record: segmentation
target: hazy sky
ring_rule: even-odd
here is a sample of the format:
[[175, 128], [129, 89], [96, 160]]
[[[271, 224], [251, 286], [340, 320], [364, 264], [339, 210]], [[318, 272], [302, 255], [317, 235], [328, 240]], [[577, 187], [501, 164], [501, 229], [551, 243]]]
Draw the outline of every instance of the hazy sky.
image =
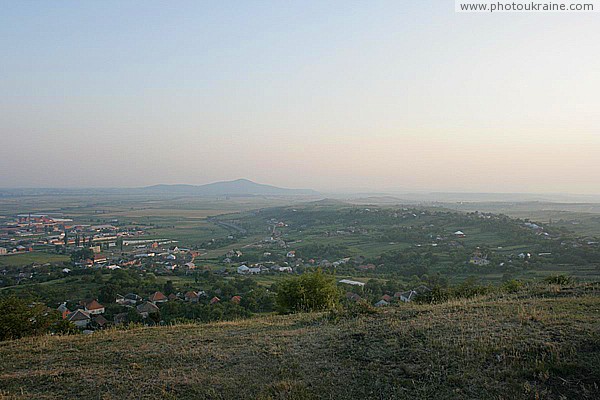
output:
[[0, 187], [140, 186], [161, 183], [201, 183], [245, 177], [262, 183], [327, 190], [343, 188], [459, 191], [600, 193], [600, 14], [455, 14], [453, 0], [371, 1], [23, 1], [0, 1]]

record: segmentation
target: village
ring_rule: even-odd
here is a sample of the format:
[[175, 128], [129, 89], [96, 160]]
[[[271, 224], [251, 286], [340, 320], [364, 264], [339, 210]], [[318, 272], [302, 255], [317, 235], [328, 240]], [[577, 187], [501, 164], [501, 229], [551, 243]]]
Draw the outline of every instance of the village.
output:
[[[183, 247], [177, 238], [155, 238], [152, 226], [121, 222], [117, 219], [97, 220], [97, 224], [83, 223], [64, 215], [23, 213], [4, 219], [0, 225], [0, 256], [9, 260], [27, 254], [40, 258], [20, 266], [0, 267], [0, 286], [12, 290], [42, 283], [63, 282], [65, 287], [79, 284], [82, 297], [64, 296], [53, 292], [46, 300], [48, 306], [57, 309], [63, 318], [87, 333], [110, 326], [133, 323], [160, 324], [183, 318], [212, 318], [275, 311], [273, 298], [279, 281], [290, 275], [298, 275], [319, 269], [337, 276], [337, 283], [347, 302], [366, 302], [378, 308], [412, 301], [430, 294], [433, 286], [441, 281], [428, 271], [440, 262], [440, 256], [432, 256], [432, 251], [450, 255], [454, 271], [472, 273], [490, 270], [528, 269], [553, 259], [553, 251], [534, 251], [558, 244], [559, 248], [589, 248], [597, 243], [585, 238], [567, 240], [535, 223], [510, 221], [492, 214], [476, 213], [465, 216], [406, 208], [391, 210], [376, 208], [353, 208], [348, 210], [348, 221], [363, 219], [363, 223], [351, 222], [334, 228], [297, 224], [299, 219], [310, 221], [312, 210], [293, 209], [267, 210], [250, 214], [250, 220], [237, 216], [233, 219], [209, 218], [210, 222], [231, 232], [224, 239], [214, 238], [195, 246]], [[381, 242], [378, 221], [398, 221], [403, 221], [387, 233], [391, 246], [395, 240], [411, 243], [404, 251], [373, 256], [357, 254], [344, 256], [344, 246], [310, 245], [306, 239], [317, 233], [324, 240], [347, 241], [373, 237]], [[472, 244], [473, 224], [498, 226], [503, 230], [509, 225], [519, 240], [528, 240], [538, 245], [509, 247]], [[450, 217], [462, 222], [465, 226], [455, 231], [430, 222], [446, 220]], [[43, 256], [62, 257], [61, 261], [43, 262]], [[207, 257], [209, 251], [216, 256]]]

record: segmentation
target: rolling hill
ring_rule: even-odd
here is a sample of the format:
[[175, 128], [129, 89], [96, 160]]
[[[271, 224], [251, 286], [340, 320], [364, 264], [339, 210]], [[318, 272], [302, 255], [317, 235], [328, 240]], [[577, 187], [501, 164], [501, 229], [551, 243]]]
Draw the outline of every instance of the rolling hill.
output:
[[275, 195], [282, 196], [305, 195], [318, 195], [319, 193], [313, 190], [307, 189], [296, 189], [282, 188], [270, 185], [256, 183], [247, 179], [236, 179], [238, 180], [217, 182], [204, 185], [198, 185], [176, 184], [172, 185], [160, 184], [137, 189], [143, 193], [152, 194], [168, 194], [189, 195], [212, 196], [219, 196], [230, 195], [234, 196], [253, 195]]
[[543, 286], [530, 288], [511, 294], [499, 294], [435, 305], [402, 304], [370, 313], [299, 314], [284, 316], [269, 316], [229, 322], [109, 330], [91, 335], [36, 337], [0, 343], [0, 398], [15, 399], [117, 398], [138, 399], [371, 399], [597, 399], [600, 395], [600, 289], [597, 283], [577, 286]]

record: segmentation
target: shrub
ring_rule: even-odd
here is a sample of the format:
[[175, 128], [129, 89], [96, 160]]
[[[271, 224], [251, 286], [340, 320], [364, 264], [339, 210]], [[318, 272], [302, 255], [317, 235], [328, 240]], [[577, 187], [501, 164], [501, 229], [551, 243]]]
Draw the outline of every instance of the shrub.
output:
[[567, 285], [571, 284], [575, 281], [572, 277], [562, 274], [560, 275], [552, 275], [545, 278], [544, 281], [549, 284], [563, 285]]
[[337, 287], [333, 276], [324, 274], [321, 270], [290, 278], [284, 281], [278, 286], [277, 297], [277, 303], [281, 312], [292, 312], [321, 311], [333, 309], [339, 304], [340, 293]]
[[330, 320], [334, 321], [342, 319], [349, 319], [358, 317], [364, 315], [371, 315], [376, 314], [381, 311], [372, 305], [368, 301], [362, 300], [358, 300], [360, 301], [349, 303], [343, 308], [336, 308], [331, 310], [328, 316]]
[[523, 282], [520, 281], [515, 279], [511, 279], [506, 281], [502, 283], [501, 288], [502, 291], [509, 293], [514, 293], [518, 291], [524, 286]]

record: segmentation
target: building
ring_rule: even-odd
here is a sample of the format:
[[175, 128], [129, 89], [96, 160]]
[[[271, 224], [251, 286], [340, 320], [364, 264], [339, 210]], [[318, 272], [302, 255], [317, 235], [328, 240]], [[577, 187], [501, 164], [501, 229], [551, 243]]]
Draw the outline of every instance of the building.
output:
[[0, 255], [5, 255], [9, 252], [8, 251], [6, 248], [2, 247], [0, 247]]
[[162, 292], [158, 291], [157, 291], [150, 296], [149, 301], [153, 303], [153, 304], [166, 302], [168, 299]]
[[90, 314], [85, 311], [81, 310], [77, 310], [67, 315], [67, 320], [72, 323], [76, 326], [80, 328], [84, 328], [88, 326], [91, 320], [90, 315]]
[[245, 265], [242, 265], [237, 268], [237, 273], [240, 274], [248, 274], [250, 272], [250, 268]]
[[374, 306], [377, 307], [382, 307], [389, 306], [390, 303], [382, 299], [383, 300], [378, 301]]
[[197, 292], [193, 291], [189, 291], [185, 293], [184, 297], [185, 301], [194, 302], [198, 302], [199, 298], [199, 296]]
[[84, 305], [85, 309], [85, 311], [91, 315], [101, 314], [105, 312], [105, 307], [98, 302], [98, 301], [94, 299], [88, 302]]
[[141, 304], [136, 307], [137, 312], [144, 318], [147, 318], [150, 314], [154, 314], [159, 313], [159, 309], [156, 305], [149, 302], [146, 302]]
[[348, 284], [348, 285], [364, 287], [365, 285], [366, 284], [362, 282], [345, 279], [343, 279], [339, 281], [339, 283]]
[[490, 261], [484, 257], [474, 256], [469, 261], [470, 264], [473, 264], [479, 266], [485, 266], [490, 264]]

